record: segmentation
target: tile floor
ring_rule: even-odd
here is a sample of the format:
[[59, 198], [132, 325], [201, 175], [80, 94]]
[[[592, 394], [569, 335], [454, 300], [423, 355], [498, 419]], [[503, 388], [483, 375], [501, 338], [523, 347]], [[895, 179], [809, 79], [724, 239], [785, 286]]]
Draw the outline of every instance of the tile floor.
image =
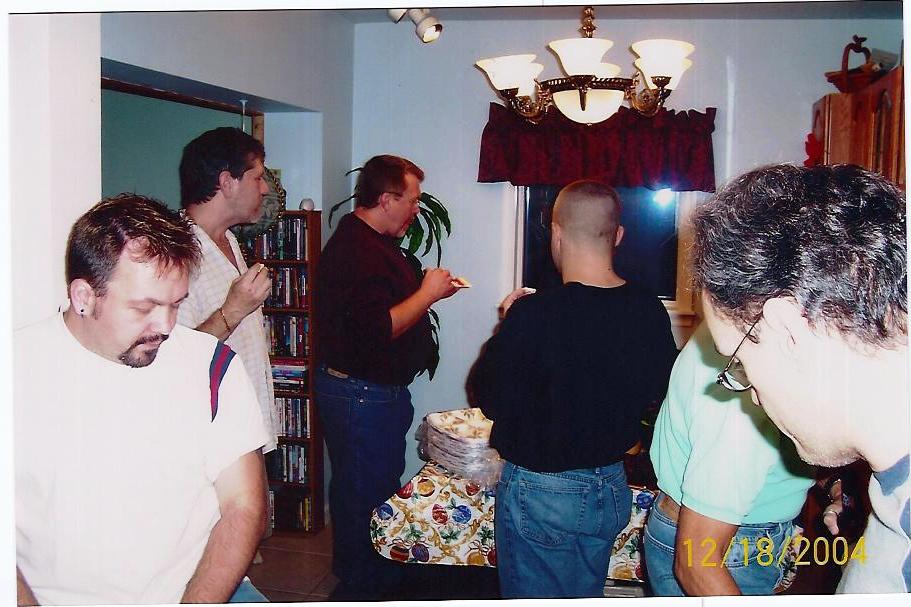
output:
[[326, 601], [338, 581], [330, 572], [332, 556], [331, 530], [327, 527], [315, 534], [303, 534], [277, 531], [260, 545], [260, 552], [263, 558], [263, 563], [251, 565], [248, 574], [255, 586], [272, 602], [293, 602]]

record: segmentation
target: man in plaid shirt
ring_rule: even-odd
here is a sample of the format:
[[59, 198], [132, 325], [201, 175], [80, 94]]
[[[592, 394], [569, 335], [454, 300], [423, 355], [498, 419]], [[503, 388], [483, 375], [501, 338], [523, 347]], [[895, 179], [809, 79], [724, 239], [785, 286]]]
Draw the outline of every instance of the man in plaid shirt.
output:
[[257, 222], [262, 214], [262, 197], [269, 191], [264, 179], [264, 149], [261, 142], [237, 128], [221, 127], [203, 133], [185, 146], [180, 166], [181, 204], [201, 245], [202, 261], [190, 278], [189, 295], [181, 305], [178, 314], [178, 323], [213, 335], [228, 344], [240, 357], [255, 389], [269, 438], [263, 449], [264, 454], [275, 449], [277, 428], [267, 337], [264, 328], [261, 306], [271, 289], [271, 280], [261, 264], [247, 267], [236, 239], [229, 229], [233, 225]]

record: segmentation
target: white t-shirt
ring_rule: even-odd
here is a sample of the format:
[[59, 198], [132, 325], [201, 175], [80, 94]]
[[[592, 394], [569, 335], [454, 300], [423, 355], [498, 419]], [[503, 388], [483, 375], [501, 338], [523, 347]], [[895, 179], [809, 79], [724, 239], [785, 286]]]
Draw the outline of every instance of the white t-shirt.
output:
[[103, 358], [81, 347], [58, 315], [17, 331], [14, 336], [15, 493], [18, 566], [41, 604], [122, 604], [178, 602], [203, 553], [210, 531], [220, 517], [214, 482], [221, 472], [243, 455], [259, 448], [267, 439], [254, 392], [238, 358], [212, 336], [177, 325], [151, 365], [136, 369]]
[[[199, 242], [202, 256], [200, 263], [191, 275], [188, 297], [182, 302], [178, 311], [178, 323], [191, 328], [196, 328], [224, 304], [231, 282], [248, 270], [236, 238], [229, 230], [226, 235], [238, 264], [237, 268], [229, 261], [211, 238], [197, 224], [192, 224], [193, 230]], [[278, 424], [278, 414], [276, 410], [272, 380], [268, 339], [264, 327], [264, 318], [260, 307], [243, 319], [225, 341], [242, 359], [257, 396], [264, 423], [270, 435], [262, 452], [266, 453], [275, 449]]]

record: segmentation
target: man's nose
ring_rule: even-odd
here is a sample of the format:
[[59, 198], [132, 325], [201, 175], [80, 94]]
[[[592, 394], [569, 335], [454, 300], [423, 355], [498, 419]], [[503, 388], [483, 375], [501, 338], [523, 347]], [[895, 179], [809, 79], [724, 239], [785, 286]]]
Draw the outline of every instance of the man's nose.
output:
[[160, 306], [159, 309], [153, 316], [150, 328], [155, 332], [160, 334], [167, 335], [173, 330], [177, 320], [177, 309], [170, 306]]

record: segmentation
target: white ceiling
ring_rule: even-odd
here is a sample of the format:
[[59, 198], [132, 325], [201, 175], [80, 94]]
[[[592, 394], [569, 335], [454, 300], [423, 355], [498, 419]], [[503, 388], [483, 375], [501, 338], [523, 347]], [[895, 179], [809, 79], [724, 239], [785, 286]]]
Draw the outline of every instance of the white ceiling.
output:
[[[684, 3], [680, 4], [650, 4], [646, 2], [636, 5], [594, 5], [596, 26], [599, 19], [644, 17], [660, 19], [711, 18], [725, 19], [824, 18], [878, 19], [889, 18], [902, 18], [902, 3], [898, 1], [878, 1], [856, 0], [826, 2], [810, 1], [780, 2], [710, 3]], [[431, 12], [442, 22], [469, 20], [546, 20], [579, 18], [583, 4], [573, 6], [469, 7], [431, 8]], [[335, 9], [354, 23], [368, 23], [391, 22], [385, 9]]]

